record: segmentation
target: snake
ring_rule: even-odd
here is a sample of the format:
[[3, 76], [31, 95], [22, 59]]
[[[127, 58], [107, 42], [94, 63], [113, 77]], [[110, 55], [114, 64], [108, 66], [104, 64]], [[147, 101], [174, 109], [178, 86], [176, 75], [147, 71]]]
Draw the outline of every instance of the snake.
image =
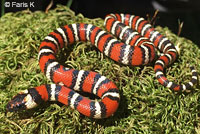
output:
[[[57, 101], [77, 110], [82, 114], [88, 117], [98, 119], [106, 118], [112, 116], [117, 111], [120, 101], [120, 93], [115, 83], [99, 73], [92, 71], [79, 70], [66, 67], [62, 65], [57, 61], [56, 56], [61, 49], [80, 41], [89, 42], [96, 47], [105, 55], [117, 62], [125, 65], [136, 66], [140, 66], [149, 64], [155, 61], [154, 69], [156, 77], [160, 84], [174, 91], [184, 91], [187, 89], [191, 89], [197, 81], [197, 72], [194, 67], [190, 67], [192, 73], [192, 77], [190, 81], [184, 84], [177, 84], [167, 79], [164, 74], [164, 68], [165, 68], [176, 60], [178, 56], [178, 53], [173, 43], [169, 39], [158, 32], [148, 21], [141, 17], [128, 14], [110, 14], [105, 17], [104, 24], [106, 31], [92, 24], [80, 23], [69, 24], [59, 28], [48, 34], [40, 44], [38, 56], [39, 64], [41, 70], [49, 80], [50, 80], [55, 84], [47, 84], [25, 90], [20, 92], [9, 101], [7, 105], [7, 111], [13, 112], [14, 111], [24, 110], [33, 108], [45, 101]], [[99, 98], [91, 99], [80, 94], [80, 92], [85, 92], [93, 94]], [[156, 60], [156, 50], [158, 50], [163, 54]]]

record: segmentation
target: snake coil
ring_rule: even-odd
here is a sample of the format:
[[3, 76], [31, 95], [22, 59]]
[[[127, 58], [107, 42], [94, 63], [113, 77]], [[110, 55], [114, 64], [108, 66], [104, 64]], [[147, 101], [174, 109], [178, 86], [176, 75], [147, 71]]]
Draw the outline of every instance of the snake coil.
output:
[[[156, 55], [155, 48], [162, 52], [164, 54], [156, 60], [154, 68], [158, 81], [163, 85], [175, 91], [183, 91], [187, 89], [191, 89], [193, 85], [197, 82], [197, 73], [193, 66], [191, 67], [192, 73], [192, 77], [191, 81], [185, 84], [177, 84], [168, 80], [164, 75], [163, 71], [165, 67], [175, 61], [178, 55], [174, 45], [164, 36], [154, 29], [147, 21], [140, 17], [127, 14], [110, 14], [106, 16], [104, 24], [107, 30], [126, 43], [123, 43], [116, 39], [112, 35], [96, 26], [82, 23], [67, 25], [52, 32], [40, 43], [38, 58], [41, 70], [54, 84], [41, 85], [41, 86], [29, 89], [22, 92], [17, 95], [8, 103], [7, 108], [8, 111], [16, 111], [22, 109], [29, 109], [35, 107], [43, 101], [58, 101], [66, 105], [67, 105], [85, 115], [92, 118], [106, 118], [112, 115], [117, 110], [120, 99], [119, 91], [116, 85], [111, 81], [105, 77], [95, 72], [90, 71], [78, 70], [64, 67], [56, 61], [56, 55], [59, 50], [69, 45], [79, 41], [89, 41], [108, 57], [120, 63], [127, 65], [137, 66], [149, 64], [154, 60]], [[74, 91], [81, 91], [91, 93], [101, 98], [98, 100], [91, 100]]]

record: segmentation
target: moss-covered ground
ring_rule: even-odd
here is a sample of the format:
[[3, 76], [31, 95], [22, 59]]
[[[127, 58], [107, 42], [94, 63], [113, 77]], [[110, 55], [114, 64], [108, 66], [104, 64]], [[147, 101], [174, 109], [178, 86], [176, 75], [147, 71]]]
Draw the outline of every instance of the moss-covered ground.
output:
[[[37, 58], [38, 54], [38, 48], [40, 43], [49, 32], [61, 26], [68, 24], [81, 22], [94, 24], [103, 28], [103, 20], [99, 18], [95, 19], [84, 18], [81, 14], [75, 16], [74, 12], [63, 6], [58, 6], [57, 8], [46, 13], [39, 11], [33, 13], [27, 10], [15, 13], [6, 13], [0, 20], [0, 133], [4, 134], [11, 133], [15, 134], [17, 133], [26, 134], [30, 133], [51, 134], [78, 133], [82, 134], [87, 133], [106, 134], [115, 133], [125, 133], [129, 134], [134, 133], [151, 133], [155, 134], [168, 133], [196, 133], [200, 134], [200, 86], [197, 84], [192, 92], [186, 93], [175, 93], [159, 84], [155, 77], [152, 65], [141, 67], [134, 67], [122, 65], [113, 61], [101, 53], [93, 46], [88, 42], [86, 43], [80, 42], [66, 49], [58, 58], [61, 63], [69, 67], [77, 69], [91, 70], [96, 71], [114, 81], [120, 90], [121, 100], [119, 108], [115, 114], [110, 118], [98, 120], [89, 118], [82, 115], [79, 112], [59, 103], [48, 102], [34, 109], [15, 113], [6, 112], [6, 106], [9, 100], [20, 91], [32, 87], [38, 86], [43, 84], [50, 83], [40, 70]], [[191, 75], [188, 65], [194, 65], [196, 69], [200, 72], [200, 49], [191, 41], [177, 36], [171, 32], [166, 28], [157, 27], [155, 28], [168, 37], [175, 44], [180, 46], [180, 56], [173, 64], [166, 69], [167, 78], [175, 82], [189, 82]]]

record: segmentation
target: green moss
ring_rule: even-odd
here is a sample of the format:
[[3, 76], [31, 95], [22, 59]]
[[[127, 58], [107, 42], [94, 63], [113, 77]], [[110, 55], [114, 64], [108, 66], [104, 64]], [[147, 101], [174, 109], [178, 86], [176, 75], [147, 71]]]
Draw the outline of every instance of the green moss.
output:
[[[40, 133], [44, 134], [63, 133], [104, 133], [108, 134], [113, 133], [196, 133], [200, 132], [200, 125], [199, 114], [200, 100], [199, 96], [200, 92], [200, 87], [196, 85], [193, 92], [186, 94], [177, 94], [159, 84], [155, 77], [155, 74], [152, 66], [136, 67], [125, 66], [115, 62], [101, 53], [89, 43], [78, 43], [71, 47], [66, 49], [65, 53], [58, 57], [59, 60], [64, 62], [66, 66], [78, 69], [91, 70], [98, 72], [114, 81], [120, 90], [121, 100], [119, 108], [115, 115], [107, 119], [97, 120], [91, 119], [82, 115], [77, 111], [58, 103], [47, 103], [32, 110], [24, 111], [17, 113], [6, 113], [6, 105], [10, 99], [20, 91], [31, 87], [38, 86], [43, 84], [50, 83], [47, 79], [41, 72], [38, 65], [37, 57], [39, 44], [49, 32], [61, 26], [68, 24], [81, 22], [94, 24], [103, 28], [103, 19], [91, 19], [85, 18], [80, 14], [75, 16], [74, 12], [63, 6], [59, 6], [55, 9], [50, 11], [46, 14], [43, 12], [35, 12], [25, 11], [14, 13], [6, 13], [0, 20], [0, 109], [0, 133]], [[179, 37], [172, 33], [166, 28], [157, 27], [156, 29], [168, 37], [175, 44], [179, 44], [181, 49], [180, 55], [178, 60], [166, 69], [166, 74], [169, 79], [176, 82], [185, 82], [189, 81], [191, 74], [188, 65], [194, 65], [200, 73], [200, 49], [190, 41], [184, 38]], [[65, 56], [64, 60], [60, 58]]]

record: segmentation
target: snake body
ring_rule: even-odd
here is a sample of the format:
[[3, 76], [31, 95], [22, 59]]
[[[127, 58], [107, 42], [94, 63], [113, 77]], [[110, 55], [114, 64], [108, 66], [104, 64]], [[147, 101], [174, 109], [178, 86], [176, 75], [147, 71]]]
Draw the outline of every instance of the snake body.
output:
[[[56, 61], [56, 55], [60, 49], [80, 41], [88, 41], [99, 49], [103, 53], [115, 61], [127, 65], [137, 66], [149, 64], [156, 58], [156, 48], [164, 54], [156, 60], [154, 68], [158, 81], [163, 85], [175, 91], [180, 91], [193, 88], [192, 87], [197, 81], [197, 71], [191, 66], [192, 74], [192, 79], [188, 83], [179, 85], [169, 81], [164, 75], [163, 72], [164, 68], [176, 60], [178, 55], [175, 47], [168, 39], [153, 28], [147, 21], [140, 17], [127, 14], [108, 14], [106, 17], [104, 22], [107, 32], [98, 27], [91, 24], [77, 23], [79, 24], [71, 24], [57, 29], [49, 34], [40, 44], [38, 58], [41, 70], [46, 76], [49, 79], [56, 84], [48, 84], [26, 90], [17, 95], [8, 103], [7, 107], [8, 111], [16, 111], [22, 109], [29, 109], [35, 107], [43, 101], [58, 101], [75, 109], [86, 116], [93, 118], [106, 118], [112, 115], [117, 109], [119, 104], [120, 98], [119, 90], [115, 84], [104, 76], [101, 75], [95, 72], [66, 68]], [[76, 91], [91, 93], [101, 98], [97, 100], [91, 100], [85, 97], [74, 91]], [[110, 32], [126, 43], [121, 42], [108, 33]]]

